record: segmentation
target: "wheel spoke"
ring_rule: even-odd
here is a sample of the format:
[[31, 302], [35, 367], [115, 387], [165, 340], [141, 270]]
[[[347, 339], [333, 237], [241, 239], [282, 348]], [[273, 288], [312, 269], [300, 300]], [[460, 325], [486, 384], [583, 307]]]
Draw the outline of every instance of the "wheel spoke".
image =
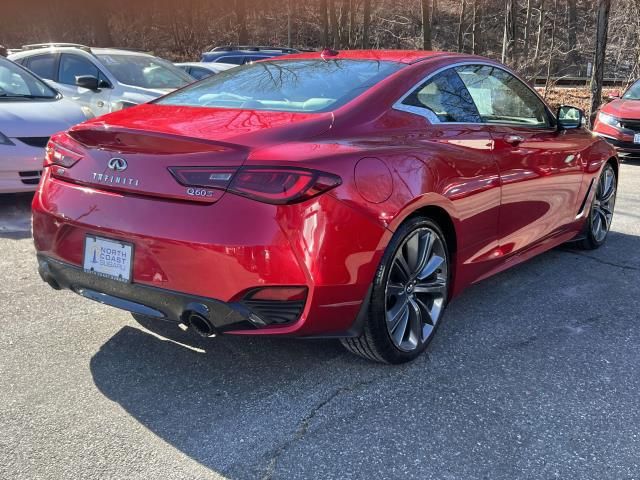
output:
[[417, 277], [419, 281], [425, 280], [430, 277], [440, 268], [441, 268], [445, 261], [445, 259], [437, 255], [433, 255]]
[[421, 282], [415, 286], [414, 291], [417, 294], [435, 294], [443, 296], [446, 292], [447, 286], [446, 279], [438, 278], [435, 281]]
[[389, 283], [387, 286], [387, 296], [400, 297], [404, 295], [405, 295], [405, 288], [403, 285], [395, 283]]
[[405, 245], [406, 255], [406, 262], [409, 268], [410, 273], [413, 274], [417, 270], [420, 258], [420, 234], [421, 233], [417, 232], [411, 236]]
[[415, 300], [416, 299], [411, 299], [409, 303], [410, 303], [410, 327], [411, 335], [409, 339], [412, 345], [415, 342], [416, 345], [422, 341], [422, 336], [424, 323], [422, 315], [422, 310]]
[[404, 282], [408, 281], [411, 275], [411, 271], [403, 255], [399, 252], [392, 266], [399, 275], [400, 279]]
[[405, 302], [404, 308], [402, 309], [397, 322], [389, 330], [396, 345], [399, 346], [401, 345], [407, 331], [410, 314], [409, 309], [407, 304]]
[[407, 301], [406, 297], [401, 297], [403, 298], [399, 298], [395, 305], [387, 311], [387, 319], [389, 327], [391, 331], [395, 330], [401, 321], [403, 316], [407, 313]]

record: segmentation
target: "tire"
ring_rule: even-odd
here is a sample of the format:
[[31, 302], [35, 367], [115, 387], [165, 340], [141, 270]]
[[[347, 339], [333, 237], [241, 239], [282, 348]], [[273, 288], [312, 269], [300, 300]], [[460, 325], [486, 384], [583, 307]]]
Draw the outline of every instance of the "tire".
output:
[[450, 284], [450, 258], [445, 237], [439, 225], [427, 218], [415, 217], [405, 222], [396, 232], [386, 250], [374, 278], [367, 319], [360, 337], [341, 339], [342, 344], [352, 353], [376, 362], [398, 364], [414, 360], [426, 349], [440, 323], [448, 301]]
[[617, 177], [615, 171], [609, 162], [604, 168], [598, 180], [595, 194], [591, 205], [589, 214], [585, 222], [584, 234], [584, 238], [576, 242], [576, 246], [581, 249], [592, 250], [599, 248], [605, 243], [611, 226], [615, 205], [617, 189]]

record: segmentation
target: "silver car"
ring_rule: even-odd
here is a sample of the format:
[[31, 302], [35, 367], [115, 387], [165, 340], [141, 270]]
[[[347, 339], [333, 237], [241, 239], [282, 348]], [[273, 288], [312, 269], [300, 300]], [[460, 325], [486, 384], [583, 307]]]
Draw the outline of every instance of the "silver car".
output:
[[9, 55], [10, 59], [24, 66], [41, 77], [47, 80], [66, 97], [90, 109], [93, 114], [97, 116], [149, 101], [193, 82], [193, 78], [172, 63], [142, 52], [108, 48], [92, 48], [75, 44], [37, 44], [24, 46], [22, 51]]

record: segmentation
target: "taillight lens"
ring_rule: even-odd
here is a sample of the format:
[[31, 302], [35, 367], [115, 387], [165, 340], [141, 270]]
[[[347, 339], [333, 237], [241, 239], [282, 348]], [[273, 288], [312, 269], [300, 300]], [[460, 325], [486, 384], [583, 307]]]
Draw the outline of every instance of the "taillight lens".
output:
[[238, 168], [216, 167], [173, 167], [169, 169], [180, 184], [187, 186], [217, 189], [221, 189], [266, 203], [277, 204], [287, 204], [301, 202], [325, 192], [341, 184], [341, 177], [328, 173], [309, 169], [285, 167], [242, 167]]
[[67, 168], [71, 167], [76, 163], [83, 158], [83, 155], [72, 148], [76, 145], [70, 138], [63, 134], [61, 135], [54, 135], [47, 144], [44, 165], [45, 167], [53, 165], [61, 166]]

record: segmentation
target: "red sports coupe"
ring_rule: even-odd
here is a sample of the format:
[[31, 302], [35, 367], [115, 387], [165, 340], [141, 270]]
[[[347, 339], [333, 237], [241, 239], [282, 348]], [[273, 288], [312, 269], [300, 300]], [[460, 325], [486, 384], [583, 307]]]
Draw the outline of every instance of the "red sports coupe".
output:
[[476, 56], [424, 51], [326, 51], [283, 57], [233, 69], [191, 85], [155, 101], [89, 121], [51, 138], [41, 183], [33, 203], [33, 230], [41, 277], [54, 288], [68, 288], [85, 297], [132, 312], [138, 318], [171, 321], [209, 337], [219, 333], [339, 338], [350, 351], [375, 361], [398, 363], [412, 360], [426, 348], [442, 318], [447, 303], [467, 286], [565, 242], [575, 241], [584, 248], [597, 248], [605, 242], [613, 216], [619, 164], [613, 147], [583, 128], [583, 113], [578, 109], [562, 106], [556, 116], [534, 91], [502, 64]]
[[595, 118], [593, 130], [598, 135], [604, 138], [617, 149], [621, 158], [640, 159], [640, 80], [632, 84], [621, 97], [619, 91], [614, 91], [609, 95], [612, 101], [602, 106]]

